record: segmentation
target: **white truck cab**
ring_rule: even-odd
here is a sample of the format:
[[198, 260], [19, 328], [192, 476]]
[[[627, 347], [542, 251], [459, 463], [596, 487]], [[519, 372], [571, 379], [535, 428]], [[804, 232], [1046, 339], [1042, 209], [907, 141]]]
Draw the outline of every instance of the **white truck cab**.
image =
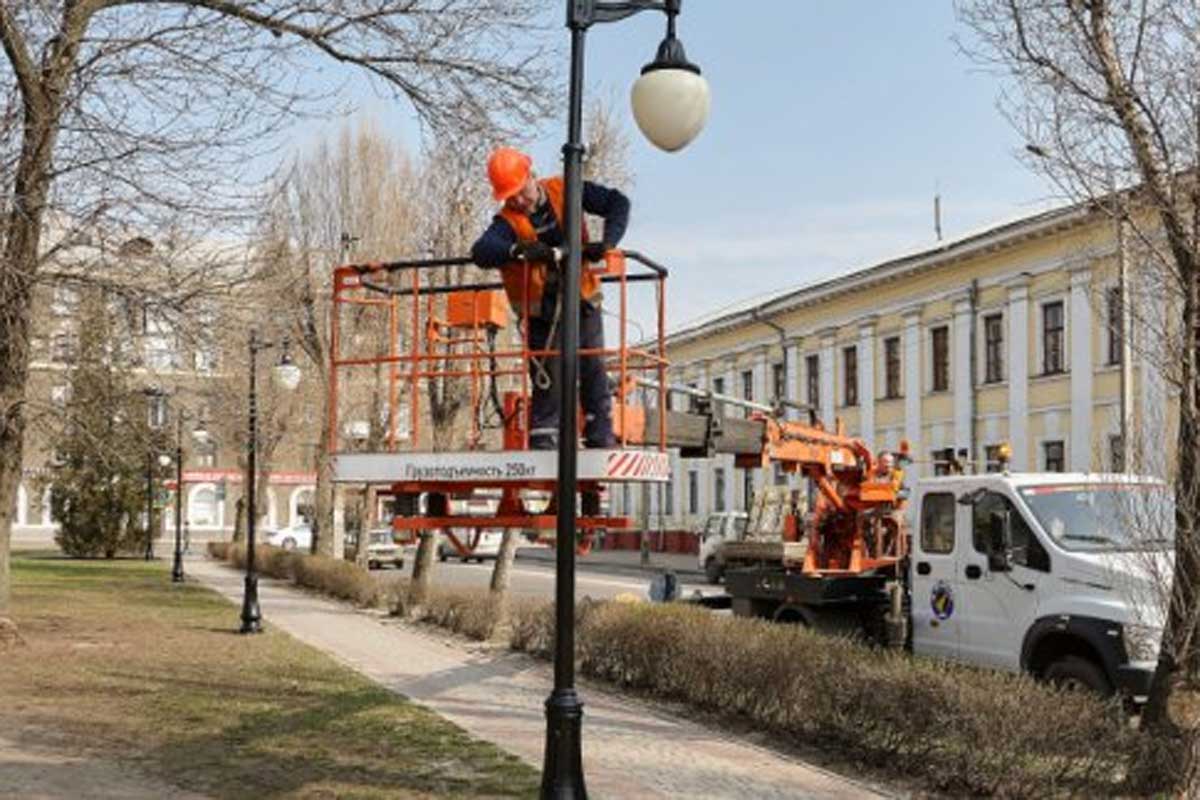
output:
[[1123, 475], [990, 473], [922, 479], [913, 486], [910, 585], [913, 652], [1013, 671], [1026, 671], [1049, 680], [1088, 687], [1106, 694], [1118, 689], [1137, 700], [1145, 697], [1153, 674], [1164, 618], [1160, 597], [1164, 576], [1169, 581], [1173, 522], [1168, 490], [1160, 481]]
[[705, 572], [708, 582], [715, 585], [720, 582], [725, 566], [721, 553], [722, 545], [728, 541], [739, 541], [744, 535], [747, 527], [749, 515], [744, 511], [724, 511], [709, 513], [700, 532], [700, 540], [697, 566]]

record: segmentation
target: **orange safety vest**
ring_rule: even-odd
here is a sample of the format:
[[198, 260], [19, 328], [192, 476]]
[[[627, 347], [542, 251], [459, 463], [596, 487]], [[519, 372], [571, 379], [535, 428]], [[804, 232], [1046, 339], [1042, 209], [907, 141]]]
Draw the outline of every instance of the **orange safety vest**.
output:
[[[549, 264], [513, 261], [500, 268], [502, 280], [510, 303], [517, 314], [523, 313], [525, 306], [526, 273], [528, 272], [529, 308], [531, 316], [539, 315]], [[518, 242], [532, 242], [538, 238], [528, 215], [502, 207], [499, 214], [512, 228]], [[559, 227], [563, 227], [564, 192], [564, 180], [560, 177], [551, 177], [538, 181], [545, 191]], [[583, 300], [595, 301], [600, 294], [600, 279], [587, 270], [585, 261], [580, 278], [580, 295]], [[589, 240], [585, 221], [582, 226], [583, 241]]]

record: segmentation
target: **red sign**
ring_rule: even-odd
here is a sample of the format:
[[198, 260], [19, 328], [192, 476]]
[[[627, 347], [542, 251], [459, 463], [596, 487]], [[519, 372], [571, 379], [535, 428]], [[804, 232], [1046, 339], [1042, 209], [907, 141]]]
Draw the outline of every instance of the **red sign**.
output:
[[[235, 469], [214, 469], [212, 470], [188, 470], [183, 472], [183, 480], [185, 484], [206, 483], [217, 483], [223, 481], [230, 483], [238, 483], [242, 481], [243, 471]], [[303, 485], [316, 483], [316, 473], [304, 472], [273, 472], [268, 474], [268, 483], [274, 485]]]

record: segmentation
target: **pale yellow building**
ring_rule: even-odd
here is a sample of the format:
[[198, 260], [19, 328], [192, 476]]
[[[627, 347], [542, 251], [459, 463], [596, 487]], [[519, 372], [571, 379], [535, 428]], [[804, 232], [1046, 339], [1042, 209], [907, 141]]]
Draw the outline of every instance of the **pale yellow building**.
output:
[[[962, 454], [975, 470], [995, 468], [995, 448], [1006, 441], [1012, 448], [1014, 470], [1131, 471], [1162, 475], [1166, 470], [1174, 435], [1167, 385], [1159, 370], [1131, 354], [1122, 333], [1116, 228], [1106, 216], [1074, 206], [1032, 216], [804, 287], [676, 330], [667, 337], [672, 381], [769, 404], [775, 396], [810, 406], [828, 428], [840, 417], [848, 433], [866, 439], [874, 449], [895, 448], [906, 439], [916, 460], [910, 471], [918, 475], [940, 472], [949, 453]], [[674, 482], [661, 496], [648, 498], [652, 515], [662, 511], [668, 528], [692, 527], [709, 511], [742, 508], [755, 487], [786, 480], [779, 471], [735, 469], [730, 456], [709, 459], [674, 459]], [[1130, 431], [1128, 447], [1121, 441], [1120, 402], [1124, 362]], [[1164, 313], [1162, 308], [1138, 309], [1134, 341]], [[637, 514], [642, 497], [616, 490], [615, 509]], [[1131, 287], [1138, 279], [1139, 265], [1126, 258]]]

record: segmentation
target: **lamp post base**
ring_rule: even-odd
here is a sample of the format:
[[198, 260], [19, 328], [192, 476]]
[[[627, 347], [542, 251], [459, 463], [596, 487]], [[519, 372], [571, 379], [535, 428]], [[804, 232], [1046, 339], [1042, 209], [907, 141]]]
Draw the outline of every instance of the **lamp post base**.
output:
[[574, 689], [554, 689], [546, 702], [547, 732], [540, 797], [558, 800], [583, 800], [587, 797], [581, 755], [581, 725], [583, 706]]
[[239, 632], [245, 634], [262, 632], [261, 615], [258, 601], [257, 582], [257, 575], [246, 575], [243, 604], [241, 615], [242, 624]]

